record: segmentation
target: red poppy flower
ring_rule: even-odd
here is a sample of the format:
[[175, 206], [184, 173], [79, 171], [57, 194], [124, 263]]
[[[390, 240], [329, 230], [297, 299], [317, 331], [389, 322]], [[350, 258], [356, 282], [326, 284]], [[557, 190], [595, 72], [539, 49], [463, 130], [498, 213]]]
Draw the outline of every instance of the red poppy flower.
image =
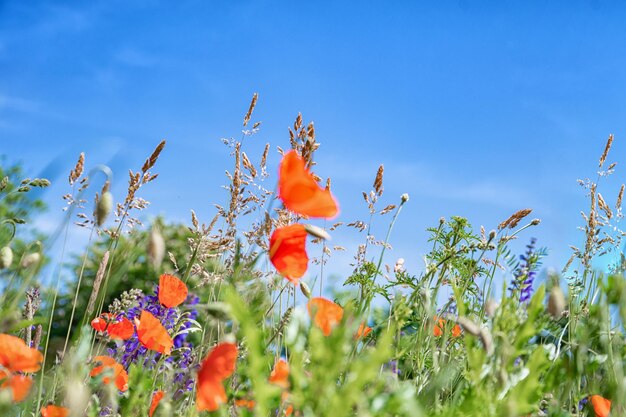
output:
[[289, 389], [289, 376], [290, 370], [289, 365], [287, 361], [281, 358], [276, 363], [273, 370], [272, 370], [269, 378], [269, 382], [280, 387], [284, 389]]
[[197, 386], [196, 405], [198, 410], [216, 411], [221, 404], [225, 403], [227, 399], [223, 384], [223, 380], [231, 376], [235, 369], [236, 361], [238, 352], [236, 344], [231, 343], [222, 343], [215, 346], [205, 359], [202, 364], [197, 377]]
[[[435, 337], [439, 337], [443, 335], [443, 331], [445, 326], [446, 321], [442, 318], [435, 316], [434, 319], [436, 323], [434, 329], [433, 328], [433, 333]], [[457, 324], [455, 324], [451, 331], [453, 337], [459, 337], [462, 333], [461, 327]]]
[[365, 323], [361, 323], [359, 327], [355, 336], [358, 339], [366, 337], [372, 330], [372, 328], [368, 326], [365, 325]]
[[331, 301], [321, 297], [315, 297], [308, 302], [307, 306], [309, 313], [313, 318], [315, 325], [320, 328], [325, 336], [330, 335], [332, 328], [341, 321], [343, 314], [343, 308]]
[[0, 334], [0, 366], [4, 367], [12, 372], [37, 372], [41, 366], [41, 361], [43, 361], [43, 355], [36, 349], [28, 347], [24, 341], [18, 337], [7, 334]]
[[441, 318], [437, 318], [439, 317], [435, 316], [434, 319], [436, 323], [434, 327], [433, 333], [435, 337], [439, 337], [443, 335], [443, 328], [445, 325], [445, 321]]
[[184, 282], [172, 275], [162, 274], [159, 280], [159, 288], [158, 297], [160, 302], [166, 307], [170, 308], [178, 306], [186, 300], [188, 293], [188, 289]]
[[133, 336], [134, 332], [134, 327], [131, 321], [125, 317], [115, 320], [112, 314], [104, 313], [99, 317], [95, 318], [91, 323], [92, 328], [99, 332], [107, 333], [111, 339], [117, 339], [126, 340]]
[[41, 413], [42, 417], [66, 417], [69, 415], [69, 411], [71, 411], [67, 408], [53, 405], [49, 405], [41, 409]]
[[592, 395], [590, 398], [596, 417], [607, 417], [610, 415], [611, 405], [611, 400], [606, 399], [599, 395]]
[[334, 218], [338, 213], [338, 207], [337, 203], [329, 190], [321, 187], [317, 182], [314, 177], [306, 167], [304, 159], [298, 155], [296, 151], [292, 150], [285, 154], [282, 159], [279, 169], [278, 192], [279, 196], [286, 208], [298, 214], [310, 217], [327, 218]]
[[306, 272], [309, 260], [305, 248], [307, 233], [303, 225], [298, 223], [276, 229], [272, 234], [270, 240], [270, 248], [269, 253], [271, 262], [281, 275], [288, 279], [292, 283], [297, 284], [299, 280]]
[[151, 405], [149, 411], [149, 417], [152, 417], [155, 411], [164, 395], [164, 391], [159, 390], [154, 393], [151, 401]]
[[174, 343], [173, 340], [168, 333], [159, 320], [147, 310], [143, 310], [139, 319], [139, 320], [136, 319], [137, 332], [138, 338], [142, 345], [152, 350], [168, 355], [170, 354]]
[[110, 376], [105, 376], [103, 379], [104, 384], [108, 384], [114, 381], [117, 388], [121, 391], [126, 391], [128, 388], [128, 374], [121, 364], [117, 363], [114, 359], [108, 356], [98, 356], [93, 358], [93, 361], [101, 363], [101, 365], [93, 368], [90, 373], [91, 378], [97, 376], [106, 371], [113, 374], [113, 381]]

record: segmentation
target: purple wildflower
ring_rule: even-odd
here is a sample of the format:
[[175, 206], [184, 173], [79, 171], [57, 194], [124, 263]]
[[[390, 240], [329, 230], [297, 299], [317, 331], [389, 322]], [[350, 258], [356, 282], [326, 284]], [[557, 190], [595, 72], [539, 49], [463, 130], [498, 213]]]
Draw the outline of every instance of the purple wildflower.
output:
[[400, 373], [397, 360], [390, 360], [385, 366], [385, 368], [389, 369], [393, 373], [397, 375], [401, 374]]
[[[193, 354], [193, 346], [187, 339], [188, 333], [181, 333], [174, 337], [174, 349], [171, 355], [167, 356], [163, 362], [167, 364], [175, 364], [176, 371], [173, 382], [175, 386], [174, 399], [192, 390], [194, 383], [192, 366], [194, 361]], [[170, 308], [165, 307], [159, 302], [157, 285], [154, 295], [145, 295], [139, 298], [136, 306], [121, 314], [130, 320], [139, 319], [143, 310], [150, 312], [156, 317], [170, 334], [188, 329], [192, 325], [187, 319], [180, 323], [182, 316], [180, 309], [176, 307]], [[138, 364], [147, 369], [154, 369], [162, 355], [149, 350], [140, 343], [136, 333], [132, 337], [126, 340], [121, 344], [109, 349], [109, 354], [114, 357], [127, 369], [132, 364]], [[184, 305], [191, 306], [198, 304], [199, 300], [197, 296], [190, 294]], [[191, 308], [187, 315], [188, 318], [195, 319], [198, 315], [196, 308]]]
[[513, 281], [510, 290], [514, 295], [518, 291], [520, 303], [524, 303], [529, 301], [532, 295], [533, 289], [533, 283], [536, 276], [535, 268], [537, 267], [538, 259], [538, 255], [535, 250], [536, 239], [532, 237], [530, 243], [526, 246], [527, 250], [524, 254], [520, 256], [521, 263], [515, 269]]

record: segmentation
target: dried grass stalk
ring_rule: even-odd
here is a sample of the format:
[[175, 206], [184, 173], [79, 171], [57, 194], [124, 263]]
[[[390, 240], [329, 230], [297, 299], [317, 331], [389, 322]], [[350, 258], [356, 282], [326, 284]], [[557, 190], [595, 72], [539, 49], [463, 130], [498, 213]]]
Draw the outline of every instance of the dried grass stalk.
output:
[[612, 212], [610, 208], [603, 198], [601, 194], [599, 192], [597, 195], [599, 208], [604, 212], [608, 220], [612, 218]]
[[244, 118], [243, 125], [244, 127], [248, 124], [250, 120], [258, 99], [258, 93], [254, 92], [249, 108]]
[[382, 163], [378, 168], [373, 187], [378, 196], [382, 196], [384, 190], [383, 183], [384, 166]]
[[162, 140], [157, 146], [149, 158], [147, 159], [142, 167], [142, 172], [145, 173], [154, 166], [158, 158], [166, 143], [166, 141]]
[[498, 229], [501, 230], [508, 227], [510, 229], [516, 227], [522, 219], [529, 215], [533, 210], [528, 208], [526, 209], [522, 209], [518, 211], [511, 216], [509, 218], [498, 225]]
[[599, 167], [602, 167], [607, 157], [609, 151], [612, 145], [613, 140], [614, 138], [613, 134], [610, 134], [607, 141], [605, 148], [600, 158], [599, 163]]
[[79, 158], [73, 170], [70, 171], [69, 180], [69, 184], [72, 185], [79, 179], [82, 174], [84, 170], [84, 152], [80, 152]]
[[246, 153], [242, 151], [242, 161], [244, 168], [246, 168], [250, 174], [253, 178], [256, 178], [257, 174], [257, 170], [249, 159]]
[[89, 316], [93, 313], [95, 305], [98, 295], [100, 287], [105, 275], [105, 273], [109, 258], [109, 251], [106, 251], [103, 256], [102, 260], [99, 266], [96, 276], [94, 280], [92, 291], [88, 304], [87, 310], [87, 315]]

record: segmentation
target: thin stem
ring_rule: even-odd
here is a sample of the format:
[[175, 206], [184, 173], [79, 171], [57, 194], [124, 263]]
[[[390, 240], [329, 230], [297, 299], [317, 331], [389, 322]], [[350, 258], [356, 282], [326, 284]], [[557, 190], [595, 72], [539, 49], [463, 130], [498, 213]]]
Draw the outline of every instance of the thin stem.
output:
[[95, 225], [91, 229], [91, 230], [87, 245], [83, 258], [76, 289], [74, 299], [72, 304], [72, 308], [67, 332], [62, 355], [61, 357], [65, 357], [65, 355], [70, 337], [74, 317], [80, 289], [85, 268], [88, 255], [88, 249], [91, 243], [93, 235], [95, 229]]
[[[36, 410], [40, 410], [41, 406], [43, 393], [44, 373], [46, 362], [52, 325], [58, 294], [61, 275], [61, 269], [57, 268], [57, 276], [53, 298], [50, 310], [50, 315], [48, 319], [48, 326], [46, 334], [46, 341], [44, 346], [43, 359], [41, 369], [42, 369], [40, 377], [38, 397]], [[59, 265], [62, 265], [63, 263], [69, 230], [69, 221], [66, 225], [60, 260]]]

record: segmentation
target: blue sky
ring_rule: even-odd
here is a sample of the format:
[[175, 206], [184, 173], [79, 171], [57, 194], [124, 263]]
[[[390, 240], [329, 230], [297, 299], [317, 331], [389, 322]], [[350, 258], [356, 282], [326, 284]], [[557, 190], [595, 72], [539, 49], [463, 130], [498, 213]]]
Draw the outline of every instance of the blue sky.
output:
[[[595, 175], [596, 164], [609, 132], [616, 136], [612, 157], [622, 156], [626, 105], [626, 3], [605, 1], [532, 2], [491, 1], [390, 2], [154, 1], [46, 2], [0, 1], [0, 153], [23, 162], [32, 176], [43, 172], [57, 182], [44, 196], [52, 211], [38, 222], [43, 227], [58, 221], [67, 173], [81, 151], [86, 152], [88, 165], [108, 164], [116, 174], [113, 192], [121, 197], [125, 190], [127, 168], [138, 168], [162, 137], [169, 141], [157, 168], [161, 177], [142, 194], [153, 203], [146, 216], [161, 214], [176, 220], [187, 220], [191, 207], [207, 220], [213, 215], [212, 203], [225, 201], [223, 172], [231, 166], [220, 137], [240, 137], [241, 120], [253, 91], [261, 95], [254, 119], [263, 121], [261, 132], [246, 144], [250, 155], [258, 155], [265, 142], [288, 147], [287, 129], [299, 111], [315, 124], [321, 147], [317, 156], [320, 176], [332, 176], [334, 190], [342, 205], [341, 220], [366, 219], [360, 192], [370, 188], [378, 164], [385, 164], [385, 203], [396, 202], [402, 192], [412, 195], [396, 226], [389, 263], [402, 255], [410, 268], [420, 268], [427, 248], [425, 227], [436, 224], [440, 216], [462, 215], [490, 230], [517, 209], [531, 207], [544, 223], [524, 237], [534, 236], [552, 251], [545, 265], [559, 267], [569, 255], [568, 245], [580, 243], [579, 211], [587, 205], [576, 178]], [[618, 172], [607, 184], [604, 195], [612, 203], [624, 176]], [[352, 248], [363, 238], [355, 233], [343, 233], [334, 243]], [[346, 266], [334, 265], [335, 270], [344, 274]]]

